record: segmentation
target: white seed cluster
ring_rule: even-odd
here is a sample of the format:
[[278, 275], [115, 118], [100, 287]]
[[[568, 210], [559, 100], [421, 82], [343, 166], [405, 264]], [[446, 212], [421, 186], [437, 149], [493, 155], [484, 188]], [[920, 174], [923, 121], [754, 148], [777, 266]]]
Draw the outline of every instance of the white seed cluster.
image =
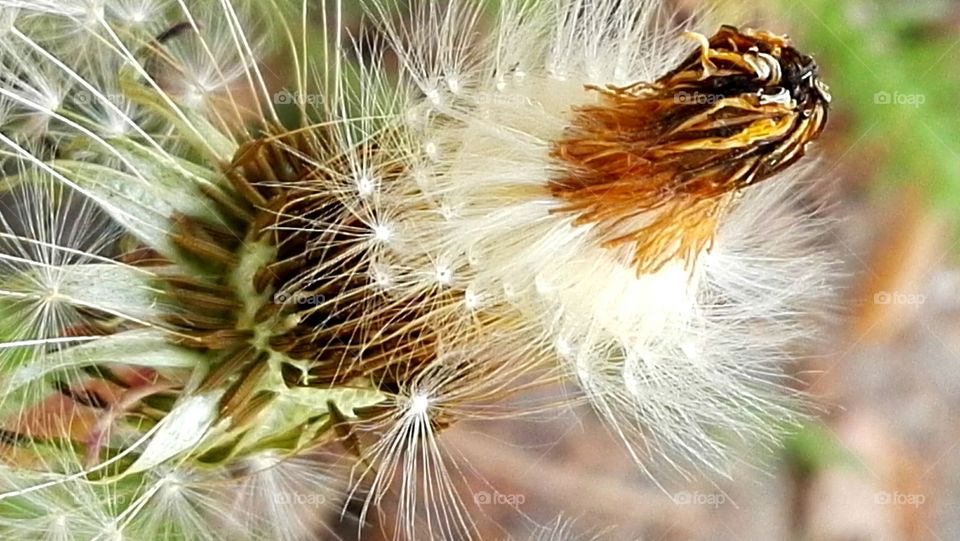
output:
[[[27, 512], [8, 517], [0, 500], [0, 538], [26, 538], [44, 532], [57, 539], [220, 539], [224, 530], [259, 539], [297, 539], [320, 527], [317, 501], [331, 507], [350, 495], [365, 497], [364, 520], [394, 486], [400, 502], [397, 516], [387, 521], [401, 538], [475, 539], [477, 531], [457, 484], [459, 471], [443, 451], [439, 427], [446, 421], [496, 418], [523, 413], [492, 405], [513, 387], [567, 381], [576, 385], [644, 470], [663, 460], [682, 473], [725, 469], [730, 436], [772, 443], [783, 421], [795, 418], [793, 399], [782, 385], [789, 346], [812, 336], [810, 315], [829, 292], [829, 264], [812, 242], [822, 225], [805, 211], [803, 174], [791, 170], [739, 194], [707, 249], [693, 260], [675, 259], [655, 271], [637, 273], [629, 247], [607, 247], [550, 190], [565, 166], [552, 155], [554, 142], [567, 134], [578, 108], [599, 103], [594, 88], [655, 80], [694, 49], [665, 23], [665, 8], [658, 0], [503, 0], [490, 24], [482, 1], [414, 0], [403, 24], [390, 13], [392, 1], [361, 1], [385, 43], [383, 52], [348, 51], [349, 35], [335, 8], [342, 3], [220, 0], [0, 0], [0, 188], [17, 203], [0, 215], [0, 430], [15, 432], [16, 420], [68, 416], [62, 423], [34, 422], [35, 440], [81, 427], [88, 450], [119, 449], [107, 463], [29, 441], [0, 441], [0, 499], [22, 504]], [[184, 261], [171, 238], [178, 215], [220, 220], [210, 196], [232, 191], [223, 171], [243, 144], [279, 128], [290, 112], [302, 114], [296, 131], [322, 133], [322, 154], [297, 156], [317, 171], [295, 183], [304, 196], [331, 201], [354, 226], [278, 213], [276, 232], [337, 233], [309, 250], [333, 253], [344, 238], [357, 238], [364, 269], [340, 269], [341, 275], [362, 275], [367, 285], [356, 298], [322, 297], [323, 307], [358, 302], [371, 317], [416, 304], [420, 317], [406, 324], [398, 353], [429, 343], [428, 360], [398, 389], [355, 388], [286, 391], [279, 373], [266, 378], [281, 395], [237, 448], [264, 450], [215, 466], [198, 463], [198, 449], [215, 450], [231, 424], [216, 407], [224, 395], [198, 385], [211, 370], [210, 356], [180, 347], [161, 277], [204, 274]], [[316, 449], [274, 449], [275, 429], [315, 411], [334, 417], [330, 402], [352, 421], [376, 408], [346, 440], [363, 442], [362, 458], [344, 466], [316, 460]], [[84, 390], [87, 402], [108, 401], [111, 407], [61, 406], [62, 381], [73, 394], [99, 365], [126, 366], [135, 374], [176, 375], [176, 385]], [[113, 423], [128, 404], [175, 387], [179, 393], [168, 415], [155, 425], [134, 428]], [[140, 265], [114, 257], [131, 238], [170, 263], [164, 266]], [[291, 300], [328, 277], [327, 267], [306, 270], [281, 293]], [[296, 87], [277, 100], [275, 71], [291, 72]], [[319, 41], [300, 22], [324, 19], [331, 30]], [[354, 327], [385, 342], [364, 320]], [[93, 313], [110, 328], [88, 330]], [[288, 58], [292, 65], [276, 71], [276, 58]], [[400, 75], [386, 73], [395, 57]]]

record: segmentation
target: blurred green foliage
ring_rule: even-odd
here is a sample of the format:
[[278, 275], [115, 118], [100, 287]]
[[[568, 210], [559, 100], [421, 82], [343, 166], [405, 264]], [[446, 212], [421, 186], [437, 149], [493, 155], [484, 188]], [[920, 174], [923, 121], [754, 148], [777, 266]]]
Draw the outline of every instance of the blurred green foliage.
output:
[[[834, 111], [850, 121], [846, 138], [833, 160], [867, 160], [858, 164], [868, 174], [873, 175], [874, 185], [882, 190], [900, 184], [919, 184], [940, 210], [953, 210], [960, 204], [960, 75], [960, 18], [950, 22], [951, 2], [930, 0], [777, 0], [783, 17], [794, 29], [804, 49], [814, 51], [834, 94]], [[882, 162], [869, 161], [876, 155], [882, 156]]]
[[792, 434], [784, 443], [784, 453], [786, 458], [805, 475], [812, 475], [832, 467], [841, 467], [854, 470], [863, 470], [864, 466], [853, 453], [844, 448], [839, 439], [826, 424], [818, 421], [812, 421], [798, 430], [792, 430]]

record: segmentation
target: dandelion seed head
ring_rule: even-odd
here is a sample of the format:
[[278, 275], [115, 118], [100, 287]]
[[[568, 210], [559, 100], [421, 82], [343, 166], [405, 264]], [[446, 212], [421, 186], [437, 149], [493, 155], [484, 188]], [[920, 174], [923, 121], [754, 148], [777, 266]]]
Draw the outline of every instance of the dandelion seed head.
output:
[[120, 137], [125, 135], [130, 132], [131, 128], [122, 115], [114, 115], [111, 119], [105, 122], [104, 125], [106, 135], [113, 137]]
[[380, 243], [387, 244], [394, 238], [394, 231], [390, 224], [384, 223], [374, 225], [373, 230], [373, 234], [375, 239]]
[[570, 359], [574, 354], [574, 350], [572, 345], [567, 339], [563, 337], [558, 337], [555, 343], [555, 347], [557, 351], [560, 356], [566, 359]]
[[447, 87], [451, 93], [455, 94], [459, 94], [461, 90], [461, 82], [458, 76], [452, 75], [448, 75], [446, 78]]
[[[309, 10], [292, 26], [268, 6], [226, 1], [195, 4], [162, 0], [0, 1], [0, 96], [0, 148], [13, 206], [0, 212], [0, 386], [0, 421], [11, 428], [11, 454], [44, 472], [4, 468], [0, 498], [27, 498], [52, 511], [43, 521], [86, 538], [214, 539], [235, 531], [254, 539], [298, 539], [324, 527], [312, 503], [337, 505], [359, 495], [362, 523], [394, 487], [399, 509], [385, 527], [406, 538], [471, 539], [479, 535], [457, 487], [461, 469], [442, 444], [442, 429], [457, 421], [513, 415], [500, 401], [517, 390], [565, 378], [576, 383], [644, 470], [660, 454], [675, 469], [721, 469], [728, 453], [718, 431], [770, 439], [756, 418], [793, 415], [776, 382], [789, 342], [811, 335], [799, 316], [823, 290], [825, 262], [808, 246], [817, 229], [797, 209], [797, 175], [783, 169], [735, 186], [700, 181], [648, 190], [625, 181], [637, 163], [661, 164], [655, 157], [631, 158], [644, 145], [615, 149], [591, 130], [613, 117], [622, 126], [645, 119], [647, 92], [666, 92], [674, 68], [709, 77], [709, 55], [730, 41], [697, 46], [668, 33], [657, 2], [600, 0], [583, 10], [571, 3], [500, 2], [498, 22], [487, 28], [481, 3], [418, 0], [404, 19], [387, 16], [387, 3], [364, 1], [387, 51], [359, 49], [352, 56], [330, 41], [321, 55], [292, 37]], [[767, 98], [756, 107], [812, 107], [798, 126], [814, 136], [824, 119], [823, 94], [802, 86], [787, 99]], [[297, 58], [286, 95], [270, 92], [277, 82], [267, 58]], [[773, 79], [778, 63], [807, 60], [806, 57], [743, 60], [761, 82]], [[730, 40], [778, 41], [780, 37], [725, 29]], [[29, 531], [0, 512], [0, 534]], [[323, 462], [327, 446], [350, 451]], [[395, 56], [400, 74], [384, 73]], [[295, 96], [311, 103], [278, 103]]]
[[435, 106], [441, 105], [442, 101], [442, 96], [438, 88], [431, 88], [425, 91], [425, 95], [428, 101]]
[[431, 401], [428, 395], [422, 394], [416, 394], [410, 398], [409, 414], [412, 416], [425, 416], [431, 405]]
[[159, 18], [162, 10], [166, 8], [167, 1], [161, 0], [122, 0], [111, 2], [107, 5], [111, 15], [116, 18], [137, 25], [141, 25], [147, 23], [151, 23]]
[[432, 161], [437, 161], [440, 155], [440, 151], [439, 147], [436, 142], [431, 141], [427, 141], [424, 145], [424, 151], [427, 157]]
[[374, 266], [371, 272], [374, 283], [378, 289], [385, 289], [391, 287], [394, 283], [394, 279], [389, 270], [380, 265], [374, 265]]
[[484, 295], [476, 290], [475, 285], [470, 285], [464, 292], [464, 306], [470, 311], [475, 311], [483, 307], [484, 303]]
[[181, 93], [181, 97], [187, 105], [193, 108], [201, 108], [204, 103], [204, 99], [207, 93], [201, 84], [188, 84]]
[[440, 215], [446, 220], [449, 221], [454, 219], [458, 216], [458, 212], [454, 206], [450, 204], [445, 202], [440, 205], [439, 210]]
[[428, 171], [425, 167], [421, 166], [417, 166], [412, 170], [411, 175], [417, 186], [424, 190], [429, 189], [430, 183], [430, 175]]
[[110, 524], [105, 527], [101, 535], [102, 539], [110, 541], [124, 541], [125, 537], [120, 529], [114, 524]]
[[371, 196], [376, 192], [378, 184], [376, 180], [370, 175], [366, 173], [362, 173], [356, 180], [356, 189], [361, 198], [367, 198]]
[[452, 284], [454, 276], [454, 271], [447, 263], [438, 263], [435, 272], [437, 282], [442, 285], [447, 286]]

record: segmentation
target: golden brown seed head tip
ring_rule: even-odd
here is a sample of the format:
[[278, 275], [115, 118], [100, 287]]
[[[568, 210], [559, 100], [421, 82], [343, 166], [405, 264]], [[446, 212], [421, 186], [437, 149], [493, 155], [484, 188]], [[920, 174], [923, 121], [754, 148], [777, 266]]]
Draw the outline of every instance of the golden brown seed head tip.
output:
[[713, 37], [689, 34], [700, 46], [671, 71], [652, 83], [642, 82], [625, 87], [587, 88], [599, 94], [598, 104], [576, 109], [572, 127], [553, 147], [553, 156], [562, 162], [564, 174], [552, 181], [551, 192], [565, 203], [561, 211], [577, 214], [577, 225], [594, 224], [604, 247], [632, 246], [638, 272], [654, 272], [673, 259], [682, 258], [688, 263], [710, 246], [718, 219], [739, 190], [768, 178], [794, 164], [805, 154], [807, 145], [823, 131], [831, 98], [813, 59], [794, 49], [786, 38], [765, 32], [723, 26]]

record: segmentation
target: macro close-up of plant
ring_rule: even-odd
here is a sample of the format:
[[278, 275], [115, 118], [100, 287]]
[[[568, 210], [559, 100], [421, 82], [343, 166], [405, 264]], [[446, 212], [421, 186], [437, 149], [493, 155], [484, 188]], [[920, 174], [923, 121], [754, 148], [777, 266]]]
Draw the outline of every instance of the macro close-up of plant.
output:
[[0, 539], [111, 540], [824, 539], [805, 526], [808, 504], [785, 507], [799, 534], [739, 534], [722, 512], [732, 500], [729, 484], [771, 467], [791, 471], [798, 503], [836, 443], [827, 424], [833, 404], [816, 395], [821, 358], [838, 316], [844, 272], [828, 185], [838, 174], [825, 158], [854, 122], [848, 105], [841, 109], [840, 132], [832, 135], [833, 75], [803, 43], [822, 44], [837, 34], [793, 40], [747, 13], [704, 3], [661, 0], [0, 0]]

